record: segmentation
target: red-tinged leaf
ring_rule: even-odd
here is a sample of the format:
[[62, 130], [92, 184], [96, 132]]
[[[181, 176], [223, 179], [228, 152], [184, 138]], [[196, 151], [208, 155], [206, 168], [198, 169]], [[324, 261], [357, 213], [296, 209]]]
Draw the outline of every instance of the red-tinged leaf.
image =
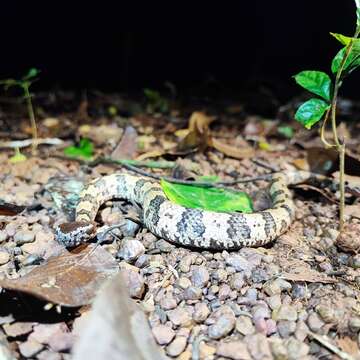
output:
[[104, 281], [118, 272], [118, 264], [108, 252], [101, 247], [97, 247], [94, 251], [94, 245], [84, 248], [82, 247], [78, 253], [71, 253], [64, 250], [64, 253], [59, 256], [53, 257], [45, 264], [37, 267], [29, 273], [22, 277], [14, 280], [8, 279], [0, 279], [0, 286], [6, 289], [25, 292], [53, 303], [59, 304], [64, 306], [75, 307], [89, 304]]
[[2, 202], [0, 200], [0, 215], [3, 216], [14, 216], [20, 213], [25, 210], [26, 207], [24, 206], [16, 206], [18, 205]]

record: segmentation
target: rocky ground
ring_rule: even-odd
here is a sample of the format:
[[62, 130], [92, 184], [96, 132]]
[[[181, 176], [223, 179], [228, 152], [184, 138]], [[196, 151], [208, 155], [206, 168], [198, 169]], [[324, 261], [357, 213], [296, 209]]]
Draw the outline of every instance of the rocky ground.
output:
[[[233, 252], [211, 252], [179, 247], [157, 238], [134, 220], [136, 209], [123, 201], [109, 201], [99, 211], [98, 222], [103, 225], [122, 224], [121, 230], [114, 230], [98, 248], [110, 255], [109, 262], [114, 262], [117, 270], [122, 269], [130, 295], [146, 314], [154, 339], [168, 357], [182, 359], [360, 359], [360, 257], [353, 245], [360, 236], [360, 206], [356, 199], [349, 199], [352, 203], [347, 211], [347, 232], [340, 238], [337, 229], [337, 205], [322, 194], [323, 190], [303, 188], [295, 188], [296, 219], [289, 231], [272, 244], [258, 248], [246, 248]], [[122, 170], [108, 164], [86, 164], [60, 157], [63, 146], [42, 146], [36, 156], [30, 156], [29, 150], [23, 149], [29, 155], [25, 161], [14, 163], [8, 162], [14, 151], [6, 148], [0, 155], [0, 199], [5, 203], [27, 206], [20, 214], [0, 216], [0, 278], [18, 280], [47, 264], [50, 258], [64, 253], [65, 249], [54, 239], [54, 226], [68, 220], [68, 200], [60, 199], [55, 206], [54, 196], [63, 197], [70, 180], [80, 185], [98, 176]], [[56, 301], [30, 288], [25, 293], [12, 291], [4, 285], [0, 298], [1, 351], [5, 358], [70, 359], [73, 346], [81, 336], [91, 311], [85, 300], [83, 306], [59, 307]], [[307, 152], [294, 144], [294, 140], [273, 138], [269, 135], [266, 142], [270, 148], [257, 141], [254, 156], [234, 159], [215, 149], [194, 152], [181, 156], [185, 169], [195, 164], [200, 175], [217, 175], [224, 180], [253, 176], [270, 172], [264, 165], [286, 170], [306, 161]], [[109, 154], [123, 134], [124, 122], [136, 129], [138, 152], [143, 153], [171, 147], [177, 141], [174, 132], [186, 124], [187, 118], [176, 113], [165, 121], [151, 115], [112, 118], [96, 115], [91, 123], [88, 118], [73, 126], [77, 135], [87, 126], [96, 127], [92, 137], [97, 155]], [[212, 131], [213, 136], [239, 148], [248, 141], [246, 133], [262, 124], [263, 118], [245, 117], [239, 125], [233, 124], [244, 115], [235, 114], [223, 119]], [[68, 117], [48, 112], [40, 124], [45, 135], [60, 136]], [[267, 186], [265, 180], [242, 185], [250, 193]], [[170, 173], [166, 170], [146, 169], [157, 174]], [[179, 161], [180, 155], [172, 156], [172, 161]]]

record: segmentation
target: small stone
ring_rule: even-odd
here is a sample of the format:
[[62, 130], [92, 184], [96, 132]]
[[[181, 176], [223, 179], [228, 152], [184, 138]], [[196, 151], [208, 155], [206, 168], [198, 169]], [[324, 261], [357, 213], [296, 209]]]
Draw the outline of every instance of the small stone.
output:
[[200, 359], [211, 359], [215, 353], [216, 352], [216, 348], [207, 344], [204, 342], [200, 342], [199, 349], [199, 355]]
[[308, 335], [309, 331], [309, 329], [305, 322], [303, 321], [298, 321], [296, 325], [295, 336], [296, 339], [300, 341], [304, 341]]
[[272, 355], [274, 356], [275, 360], [286, 360], [288, 359], [287, 350], [285, 345], [282, 340], [277, 338], [273, 338], [270, 344]]
[[129, 268], [125, 268], [122, 270], [123, 278], [128, 289], [130, 297], [134, 298], [141, 299], [144, 293], [145, 289], [145, 281], [142, 275], [141, 276], [138, 272], [128, 269]]
[[266, 319], [266, 335], [269, 336], [276, 333], [277, 331], [277, 326], [276, 322], [272, 319], [268, 319], [267, 321]]
[[159, 324], [161, 325], [157, 325], [152, 328], [152, 332], [155, 338], [156, 342], [160, 345], [166, 345], [168, 344], [173, 340], [175, 336], [175, 331], [170, 327], [165, 325]]
[[21, 244], [31, 243], [35, 241], [35, 236], [34, 232], [27, 230], [21, 230], [17, 232], [16, 232], [14, 236], [14, 240], [17, 245], [23, 245]]
[[0, 265], [4, 265], [4, 264], [8, 263], [8, 262], [10, 259], [10, 254], [8, 252], [4, 251], [0, 251]]
[[33, 357], [43, 349], [44, 345], [39, 343], [39, 342], [29, 339], [31, 340], [26, 340], [26, 341], [19, 344], [19, 350], [22, 356], [26, 357], [24, 358], [29, 358]]
[[352, 332], [358, 332], [360, 329], [360, 318], [358, 317], [351, 317], [349, 321], [349, 327]]
[[160, 300], [160, 306], [161, 306], [163, 310], [171, 310], [175, 308], [176, 308], [177, 304], [176, 300], [172, 297], [165, 297]]
[[185, 349], [187, 344], [187, 340], [186, 337], [182, 336], [176, 336], [176, 338], [172, 341], [170, 345], [167, 346], [166, 351], [167, 354], [172, 357], [175, 357], [181, 354]]
[[27, 334], [31, 332], [33, 328], [33, 323], [29, 322], [16, 322], [12, 324], [5, 324], [4, 323], [3, 328], [5, 332], [8, 337], [16, 337], [21, 336]]
[[200, 300], [202, 297], [202, 290], [199, 288], [194, 286], [190, 286], [184, 290], [183, 297], [186, 300]]
[[272, 318], [277, 321], [281, 320], [296, 321], [297, 319], [297, 312], [295, 308], [290, 305], [288, 305], [282, 304], [278, 309], [273, 311]]
[[43, 351], [36, 356], [37, 360], [62, 360], [63, 358], [60, 353], [54, 352], [50, 350], [45, 350]]
[[336, 241], [339, 235], [339, 231], [338, 230], [327, 227], [325, 227], [325, 229], [323, 231], [323, 236], [326, 237], [330, 238], [332, 241]]
[[360, 254], [357, 254], [353, 256], [352, 257], [350, 261], [351, 266], [355, 269], [359, 269], [360, 267]]
[[128, 262], [133, 262], [145, 253], [145, 248], [143, 244], [138, 240], [124, 240], [121, 245], [120, 249], [117, 255], [119, 258], [123, 259]]
[[230, 286], [233, 290], [240, 291], [243, 287], [245, 283], [244, 277], [244, 273], [235, 273], [235, 274], [231, 276], [230, 282]]
[[280, 293], [285, 290], [290, 290], [292, 287], [291, 283], [288, 282], [288, 281], [278, 278], [274, 280], [272, 280], [264, 284], [263, 289], [268, 296], [272, 296]]
[[325, 323], [336, 323], [337, 321], [337, 315], [335, 309], [332, 309], [334, 308], [328, 306], [318, 305], [315, 309], [317, 313], [320, 317]]
[[271, 316], [271, 314], [269, 308], [265, 305], [257, 305], [253, 307], [251, 311], [254, 319], [257, 318], [270, 318]]
[[201, 288], [206, 287], [209, 281], [210, 276], [208, 271], [205, 267], [201, 266], [197, 266], [193, 269], [191, 278], [192, 284], [196, 287]]
[[251, 357], [248, 351], [246, 344], [240, 341], [231, 341], [229, 342], [221, 342], [217, 345], [216, 352], [217, 356], [222, 356], [230, 359], [237, 360], [251, 360]]
[[184, 273], [186, 273], [190, 271], [190, 267], [192, 264], [193, 258], [194, 257], [190, 255], [186, 255], [180, 260], [179, 265], [179, 270]]
[[191, 286], [191, 282], [188, 278], [184, 277], [181, 277], [177, 280], [176, 285], [178, 286], [182, 289], [186, 289], [187, 287]]
[[266, 320], [263, 318], [257, 318], [252, 321], [254, 321], [254, 325], [257, 333], [261, 333], [265, 335], [266, 335], [267, 331], [267, 327]]
[[244, 340], [247, 345], [247, 347], [253, 359], [260, 360], [271, 360], [272, 356], [268, 340], [265, 335], [258, 333], [257, 334], [249, 335], [244, 338]]
[[310, 346], [305, 343], [295, 339], [295, 338], [292, 337], [287, 340], [286, 345], [287, 345], [288, 359], [291, 360], [303, 359], [308, 355], [310, 348], [308, 347]]
[[215, 321], [215, 323], [208, 328], [208, 334], [210, 338], [215, 339], [219, 339], [226, 336], [227, 335], [234, 329], [236, 321], [235, 316], [231, 308], [225, 309], [220, 308], [215, 312], [219, 313], [214, 315], [214, 317], [218, 317]]
[[301, 299], [305, 298], [307, 294], [306, 287], [303, 285], [295, 283], [292, 288], [292, 297], [296, 299]]
[[277, 328], [280, 336], [283, 338], [288, 338], [295, 332], [296, 328], [296, 323], [295, 321], [279, 320], [277, 324]]
[[185, 327], [191, 324], [192, 320], [192, 318], [189, 312], [184, 308], [178, 307], [178, 308], [171, 310], [170, 309], [167, 313], [170, 321], [176, 326], [181, 326]]
[[236, 323], [236, 329], [240, 334], [245, 335], [249, 335], [255, 333], [255, 328], [250, 317], [243, 315], [241, 315], [237, 318]]
[[[128, 237], [132, 238], [135, 237], [140, 227], [139, 224], [129, 219], [123, 219], [123, 223], [121, 227], [121, 232], [124, 237]], [[107, 219], [109, 224], [114, 224], [114, 220], [110, 217]]]
[[222, 301], [226, 299], [230, 296], [231, 290], [230, 286], [227, 284], [221, 284], [219, 288], [218, 297], [220, 301]]
[[226, 270], [224, 269], [217, 269], [212, 275], [212, 277], [213, 279], [218, 281], [219, 282], [225, 282], [228, 276], [228, 274]]
[[314, 312], [309, 315], [307, 320], [307, 324], [312, 331], [316, 333], [320, 331], [321, 329], [325, 324], [315, 312]]
[[281, 305], [281, 298], [280, 294], [276, 294], [276, 295], [271, 296], [267, 298], [266, 297], [266, 301], [269, 306], [272, 310], [278, 309]]
[[243, 272], [248, 276], [250, 275], [252, 270], [255, 266], [247, 260], [242, 256], [237, 254], [233, 255], [229, 255], [226, 259], [226, 264], [233, 267], [237, 272]]
[[205, 303], [198, 303], [196, 304], [195, 304], [193, 316], [194, 321], [198, 323], [204, 322], [206, 320], [210, 313], [210, 311], [208, 307]]
[[4, 230], [0, 230], [0, 243], [1, 243], [7, 240], [8, 239], [8, 235], [6, 231]]

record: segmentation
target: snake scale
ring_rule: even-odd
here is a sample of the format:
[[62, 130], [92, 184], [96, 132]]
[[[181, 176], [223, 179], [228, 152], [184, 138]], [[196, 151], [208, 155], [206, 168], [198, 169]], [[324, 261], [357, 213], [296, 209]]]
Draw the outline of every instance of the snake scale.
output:
[[86, 185], [80, 195], [80, 199], [76, 208], [75, 222], [61, 224], [56, 230], [56, 236], [58, 241], [68, 247], [76, 246], [86, 241], [95, 234], [96, 226], [94, 221], [99, 208], [103, 203], [113, 198], [122, 198], [142, 206], [143, 211], [142, 222], [152, 233], [168, 241], [185, 246], [218, 250], [234, 250], [246, 246], [261, 246], [272, 241], [285, 232], [290, 226], [294, 218], [295, 208], [288, 185], [302, 182], [309, 178], [309, 173], [304, 171], [290, 171], [279, 173], [274, 173], [268, 190], [272, 200], [272, 207], [266, 210], [248, 214], [236, 213], [223, 213], [183, 207], [168, 200], [159, 184], [148, 178], [126, 174], [117, 173], [98, 178]]

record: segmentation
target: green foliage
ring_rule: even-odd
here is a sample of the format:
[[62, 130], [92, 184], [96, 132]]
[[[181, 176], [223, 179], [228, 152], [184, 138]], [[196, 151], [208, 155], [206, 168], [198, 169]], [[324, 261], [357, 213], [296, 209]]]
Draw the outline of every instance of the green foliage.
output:
[[326, 102], [320, 99], [312, 98], [301, 105], [298, 109], [295, 115], [295, 119], [301, 123], [305, 126], [305, 128], [309, 129], [315, 124], [320, 121], [326, 110], [331, 106]]
[[[25, 74], [22, 78], [18, 80], [11, 78], [0, 80], [0, 85], [3, 85], [5, 90], [8, 90], [10, 87], [17, 86], [23, 89], [25, 91], [24, 92], [28, 91], [33, 82], [34, 82], [39, 79], [37, 77], [40, 72], [41, 71], [35, 68], [30, 68], [27, 74]], [[26, 97], [27, 94], [25, 92], [24, 96]]]
[[325, 73], [320, 71], [303, 71], [294, 76], [296, 82], [301, 86], [307, 90], [319, 96], [328, 101], [330, 100], [331, 84], [331, 80], [329, 76]]
[[244, 192], [237, 192], [230, 190], [211, 187], [207, 187], [179, 184], [168, 182], [162, 178], [161, 183], [162, 189], [170, 200], [180, 205], [191, 208], [199, 208], [212, 211], [223, 212], [231, 212], [238, 211], [246, 213], [249, 213], [253, 211], [252, 199]]
[[64, 154], [70, 157], [79, 158], [91, 159], [93, 154], [93, 144], [89, 139], [85, 138], [84, 138], [80, 140], [79, 146], [70, 146], [65, 148], [64, 150]]
[[13, 163], [17, 163], [22, 162], [27, 160], [27, 157], [23, 154], [21, 153], [19, 148], [15, 148], [15, 154], [11, 157], [9, 158], [9, 162], [15, 164]]
[[290, 139], [293, 138], [294, 134], [294, 129], [290, 126], [279, 126], [277, 129], [277, 131], [278, 133], [286, 138]]
[[[355, 41], [353, 45], [352, 49], [345, 62], [343, 68], [344, 75], [345, 75], [356, 69], [360, 64], [360, 40]], [[342, 62], [347, 50], [347, 46], [345, 46], [337, 53], [332, 61], [331, 68], [332, 73], [336, 74], [339, 70]]]
[[147, 99], [147, 110], [152, 113], [154, 112], [167, 113], [169, 110], [169, 104], [167, 100], [163, 97], [162, 97], [158, 91], [146, 88], [145, 87], [144, 92], [144, 93]]

